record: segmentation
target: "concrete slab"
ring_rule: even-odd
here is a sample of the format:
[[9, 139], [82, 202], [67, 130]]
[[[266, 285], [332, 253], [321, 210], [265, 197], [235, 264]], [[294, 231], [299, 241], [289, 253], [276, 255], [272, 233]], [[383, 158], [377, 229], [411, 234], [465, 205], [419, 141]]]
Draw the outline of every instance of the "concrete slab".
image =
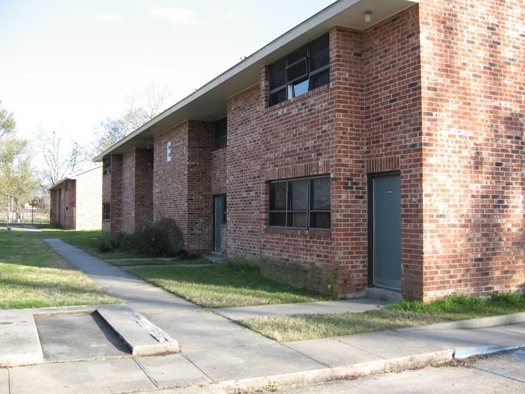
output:
[[0, 394], [8, 394], [10, 393], [9, 380], [9, 370], [5, 368], [0, 368]]
[[412, 338], [431, 343], [444, 347], [455, 349], [455, 358], [461, 359], [470, 357], [475, 355], [492, 353], [514, 348], [525, 346], [525, 336], [520, 333], [498, 328], [481, 328], [473, 330], [461, 329], [435, 330], [428, 330], [423, 328], [419, 330], [414, 329], [410, 330], [400, 330], [399, 332]]
[[24, 365], [43, 362], [43, 355], [41, 345], [32, 312], [25, 310], [0, 310], [0, 366], [7, 366]]
[[153, 324], [142, 315], [125, 305], [112, 305], [110, 306], [102, 306], [96, 309], [100, 315], [122, 339], [129, 347], [134, 356], [143, 356], [178, 353], [179, 349], [178, 342], [160, 328]]
[[525, 349], [519, 349], [517, 350], [504, 352], [485, 359], [480, 359], [473, 364], [474, 367], [487, 372], [497, 375], [523, 382], [525, 382]]
[[67, 363], [51, 363], [20, 367], [16, 367], [10, 370], [11, 393], [18, 394], [51, 393], [58, 394], [90, 394], [97, 393], [130, 392], [152, 390], [157, 388], [140, 367], [131, 357], [122, 359], [98, 360]]
[[161, 356], [137, 358], [136, 361], [155, 384], [161, 388], [193, 386], [197, 386], [201, 387], [212, 383], [211, 379], [207, 377], [204, 373], [188, 360], [182, 354]]
[[108, 357], [121, 357], [130, 356], [130, 351], [107, 324], [96, 313], [65, 315], [37, 316], [35, 320], [39, 334], [45, 362], [76, 361]]
[[324, 302], [320, 302], [293, 304], [262, 305], [260, 306], [232, 308], [220, 308], [214, 309], [215, 312], [232, 320], [241, 320], [266, 316], [308, 314], [331, 313], [360, 312], [378, 309], [388, 304], [380, 300], [370, 299], [351, 299], [347, 300]]
[[381, 360], [381, 358], [368, 352], [351, 346], [334, 338], [321, 339], [295, 342], [290, 342], [284, 343], [284, 345], [325, 365], [332, 368], [342, 366], [346, 366], [355, 364]]
[[506, 330], [518, 333], [525, 335], [525, 323], [520, 323], [516, 324], [506, 325], [498, 327], [499, 329]]
[[129, 306], [138, 311], [164, 312], [168, 310], [171, 312], [193, 312], [204, 311], [203, 308], [170, 293], [162, 289], [141, 281], [127, 281], [121, 284], [118, 278], [109, 278], [92, 277], [93, 280], [114, 296], [124, 299]]
[[280, 375], [315, 370], [326, 367], [310, 358], [299, 353], [294, 350], [279, 344], [272, 344], [268, 345], [263, 345], [247, 347], [239, 347], [227, 349], [216, 349], [205, 351], [189, 353], [185, 354], [188, 359], [195, 364], [208, 376], [213, 380], [217, 382], [222, 382], [227, 385], [229, 381], [237, 381], [248, 379], [266, 377], [271, 377]]
[[423, 354], [433, 354], [447, 350], [445, 346], [441, 346], [418, 339], [409, 337], [392, 331], [377, 332], [355, 335], [337, 337], [337, 340], [350, 346], [367, 352], [383, 359], [395, 359]]
[[145, 312], [146, 317], [155, 324], [162, 328], [169, 334], [177, 338], [180, 348], [183, 353], [199, 351], [211, 349], [226, 349], [243, 346], [250, 346], [262, 344], [271, 344], [276, 342], [252, 331], [242, 327], [222, 317], [203, 311], [201, 312], [167, 313], [155, 313]]

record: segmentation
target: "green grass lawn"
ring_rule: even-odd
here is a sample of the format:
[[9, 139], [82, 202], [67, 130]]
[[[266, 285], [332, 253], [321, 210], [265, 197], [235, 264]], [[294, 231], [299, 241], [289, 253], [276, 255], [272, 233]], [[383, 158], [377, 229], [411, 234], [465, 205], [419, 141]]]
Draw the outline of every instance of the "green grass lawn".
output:
[[46, 307], [118, 303], [122, 302], [107, 294], [88, 277], [74, 268], [66, 261], [50, 249], [41, 239], [48, 238], [57, 238], [58, 231], [29, 232], [15, 227], [8, 231], [5, 227], [0, 227], [0, 291], [1, 296], [0, 303], [0, 309], [12, 309]]
[[324, 301], [332, 298], [308, 292], [302, 289], [280, 284], [264, 277], [257, 268], [244, 265], [235, 265], [228, 263], [224, 263], [201, 267], [148, 267], [132, 269], [129, 272], [190, 301], [207, 308], [236, 307], [272, 304]]
[[[42, 227], [42, 232], [32, 232], [14, 227], [10, 232], [0, 226], [0, 308], [18, 308], [87, 305], [121, 302], [107, 294], [85, 275], [74, 268], [49, 248], [42, 240], [46, 238], [58, 238], [116, 265], [139, 265], [148, 267], [126, 268], [132, 273], [156, 285], [206, 308], [211, 308], [322, 301], [330, 298], [274, 282], [263, 277], [258, 269], [249, 266], [226, 263], [203, 266], [207, 259], [133, 259], [141, 256], [128, 253], [103, 253], [98, 250], [102, 237], [101, 231], [66, 231]], [[346, 335], [479, 317], [507, 314], [525, 311], [525, 295], [503, 294], [484, 299], [455, 296], [429, 303], [403, 301], [372, 312], [286, 316], [249, 319], [238, 323], [278, 341], [294, 341]], [[181, 266], [185, 264], [194, 264], [189, 267]]]
[[391, 330], [429, 324], [516, 313], [525, 311], [525, 295], [509, 294], [495, 295], [489, 298], [479, 298], [460, 296], [451, 296], [444, 299], [427, 303], [416, 301], [404, 301], [392, 304], [382, 309], [360, 313], [351, 313], [307, 315], [264, 317], [245, 320], [239, 323], [270, 338], [283, 342], [305, 340], [356, 334], [384, 330]]

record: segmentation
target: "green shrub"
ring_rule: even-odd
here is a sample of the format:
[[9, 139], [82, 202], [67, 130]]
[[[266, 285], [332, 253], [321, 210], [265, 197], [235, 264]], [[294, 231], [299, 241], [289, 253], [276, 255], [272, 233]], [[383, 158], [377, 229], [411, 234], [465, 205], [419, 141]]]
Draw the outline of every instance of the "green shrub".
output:
[[133, 246], [132, 248], [133, 243], [132, 236], [122, 233], [115, 236], [103, 236], [100, 241], [98, 248], [100, 252], [107, 253], [119, 250], [124, 251], [133, 251]]
[[107, 253], [111, 252], [115, 250], [111, 237], [102, 237], [102, 239], [100, 241], [98, 248], [100, 252]]
[[133, 248], [137, 253], [154, 257], [174, 257], [178, 255], [182, 252], [183, 238], [180, 230], [174, 220], [170, 219], [162, 219], [156, 222], [142, 226], [140, 230], [133, 235]]
[[103, 237], [99, 245], [99, 250], [105, 253], [115, 251], [127, 251], [151, 257], [175, 257], [179, 256], [183, 257], [188, 256], [187, 252], [183, 249], [183, 236], [175, 221], [171, 219], [162, 219], [156, 222], [145, 224], [134, 234], [128, 234], [122, 233], [116, 236], [107, 237]]

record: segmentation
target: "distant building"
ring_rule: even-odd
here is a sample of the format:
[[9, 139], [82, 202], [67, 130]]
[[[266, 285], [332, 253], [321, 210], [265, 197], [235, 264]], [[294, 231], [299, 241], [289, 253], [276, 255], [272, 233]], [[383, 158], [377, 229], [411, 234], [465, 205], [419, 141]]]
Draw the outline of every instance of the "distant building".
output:
[[94, 168], [77, 174], [62, 180], [50, 189], [50, 220], [52, 224], [64, 227], [65, 229], [88, 230], [94, 230], [101, 229], [102, 223], [102, 166], [98, 166]]
[[184, 235], [185, 247], [191, 254], [213, 250], [234, 259], [257, 263], [266, 274], [282, 281], [319, 290], [332, 289], [341, 295], [360, 296], [373, 286], [399, 291], [404, 298], [429, 300], [455, 293], [486, 296], [496, 292], [523, 291], [525, 282], [525, 139], [525, 2], [521, 0], [339, 0], [259, 50], [106, 150], [96, 160], [103, 162], [103, 231], [108, 233], [133, 232], [142, 222], [174, 218]]

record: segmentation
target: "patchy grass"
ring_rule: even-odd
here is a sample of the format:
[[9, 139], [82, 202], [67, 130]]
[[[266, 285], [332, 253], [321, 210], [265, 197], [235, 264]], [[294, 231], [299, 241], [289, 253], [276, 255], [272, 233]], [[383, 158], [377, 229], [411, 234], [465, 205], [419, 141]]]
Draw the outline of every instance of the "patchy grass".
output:
[[121, 301], [107, 294], [88, 277], [74, 268], [66, 261], [51, 250], [41, 239], [48, 238], [57, 238], [57, 231], [30, 232], [20, 228], [13, 227], [9, 232], [4, 228], [0, 228], [0, 292], [2, 296], [0, 300], [0, 309], [12, 309], [65, 306], [99, 304], [120, 303]]
[[314, 315], [279, 316], [249, 319], [239, 322], [244, 326], [280, 342], [297, 341], [322, 338], [357, 334], [376, 331], [396, 329], [443, 322], [514, 313], [525, 311], [525, 296], [509, 293], [496, 295], [489, 298], [477, 298], [462, 296], [450, 296], [442, 300], [426, 303], [415, 301], [403, 301], [388, 306], [383, 309], [360, 313], [322, 314]]
[[203, 307], [210, 308], [250, 306], [258, 305], [323, 301], [330, 299], [329, 297], [314, 294], [301, 289], [277, 283], [264, 277], [257, 268], [245, 265], [239, 265], [228, 263], [224, 263], [203, 267], [157, 267], [153, 268], [147, 267], [128, 270], [132, 273], [152, 283]]

